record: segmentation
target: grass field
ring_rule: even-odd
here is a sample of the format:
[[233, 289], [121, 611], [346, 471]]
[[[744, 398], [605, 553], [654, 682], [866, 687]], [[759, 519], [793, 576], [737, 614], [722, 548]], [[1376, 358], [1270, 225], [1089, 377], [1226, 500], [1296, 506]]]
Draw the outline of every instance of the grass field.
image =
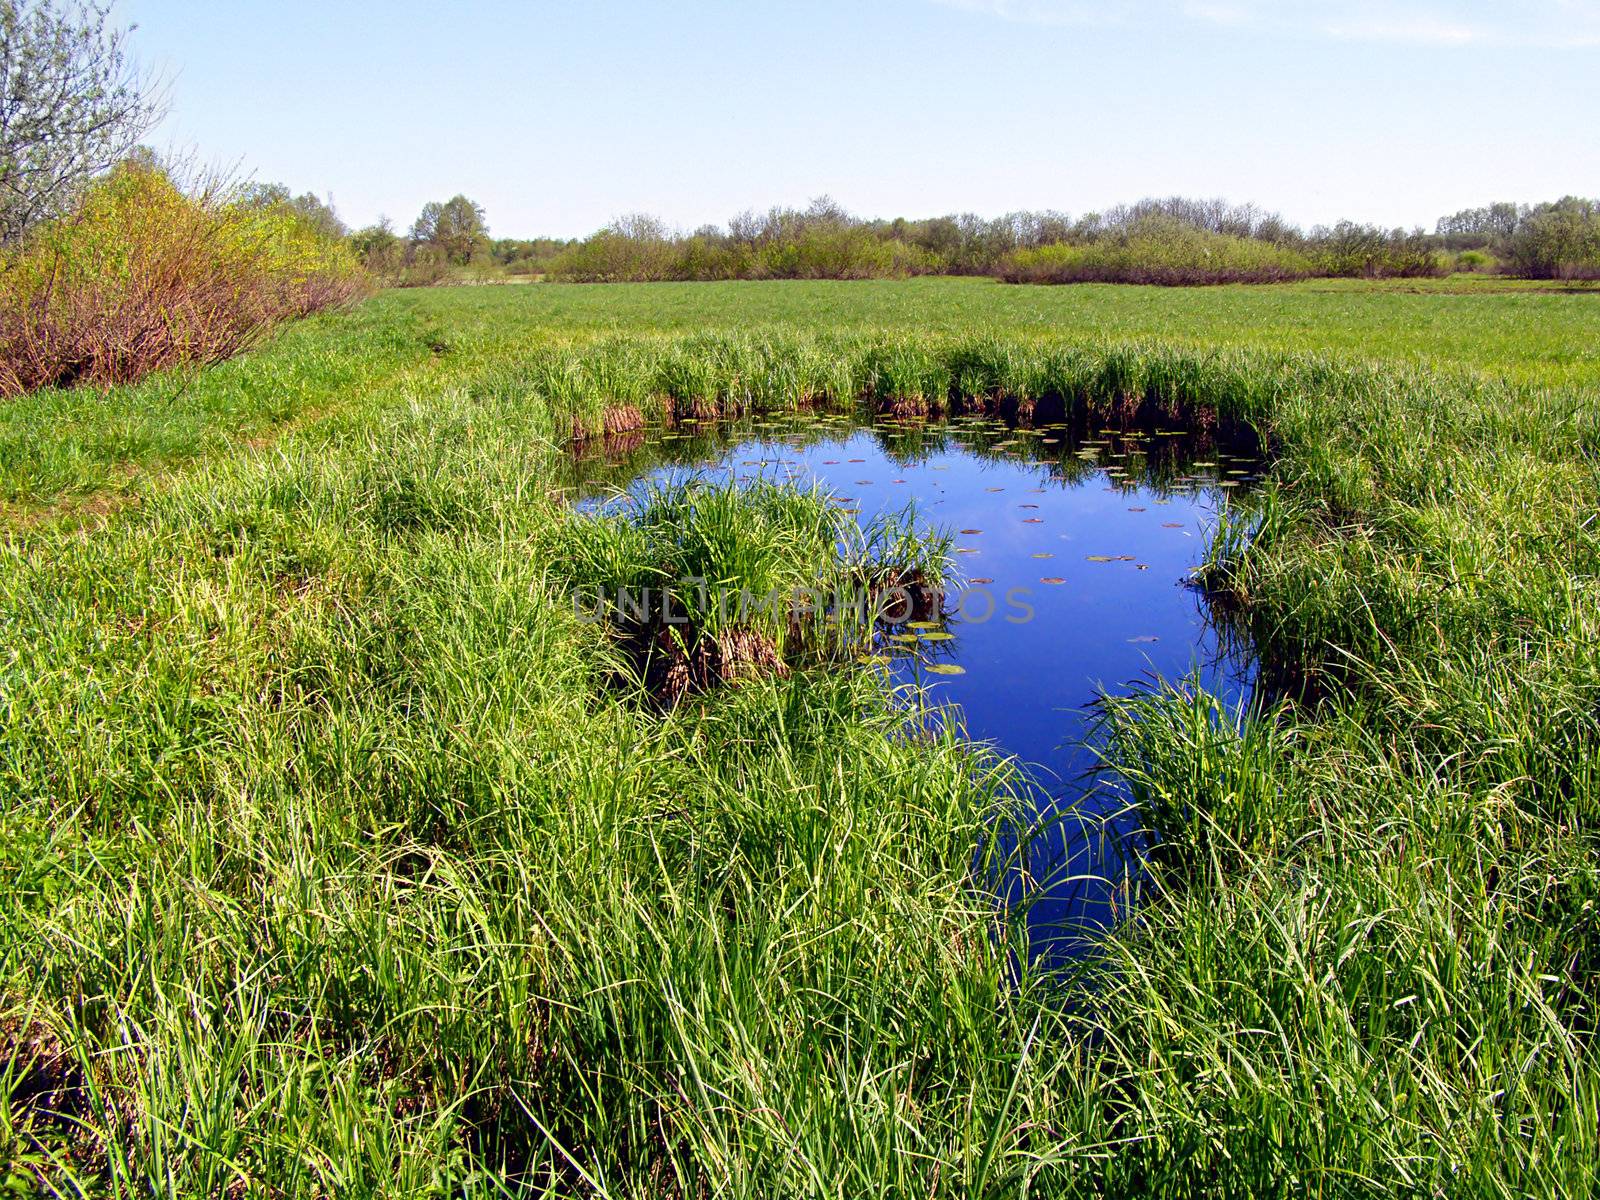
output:
[[[114, 1195], [1117, 1196], [1578, 1195], [1594, 1188], [1600, 1152], [1600, 838], [1600, 458], [1600, 295], [1464, 283], [1160, 290], [915, 279], [909, 283], [547, 286], [384, 293], [353, 313], [312, 318], [234, 363], [121, 390], [25, 396], [0, 412], [0, 1034], [7, 1105], [0, 1137], [16, 1188]], [[940, 405], [1002, 395], [1109, 412], [1145, 404], [1253, 423], [1273, 453], [1268, 484], [1214, 547], [1209, 579], [1295, 694], [1242, 720], [1178, 686], [1108, 702], [1104, 718], [1124, 787], [1164, 835], [1140, 912], [1070, 979], [1018, 967], [1016, 932], [972, 884], [972, 852], [1015, 809], [1007, 770], [952, 739], [906, 740], [875, 676], [795, 665], [664, 710], [625, 685], [619, 645], [573, 616], [572, 590], [691, 563], [724, 579], [783, 580], [835, 570], [819, 501], [801, 494], [663, 507], [600, 538], [554, 494], [570, 432], [624, 412], [719, 413], [824, 404]], [[916, 551], [886, 539], [870, 566], [899, 571]]]
[[61, 500], [122, 493], [140, 473], [268, 437], [318, 414], [398, 400], [408, 392], [458, 385], [544, 345], [605, 335], [676, 334], [769, 329], [852, 333], [868, 330], [951, 336], [989, 332], [1010, 337], [1057, 337], [1086, 342], [1160, 340], [1163, 344], [1337, 355], [1341, 361], [1399, 362], [1472, 370], [1522, 382], [1571, 387], [1600, 384], [1600, 323], [1596, 317], [1596, 291], [1459, 275], [1450, 279], [1388, 282], [1318, 281], [1284, 286], [1174, 289], [1096, 285], [1066, 288], [1012, 287], [981, 279], [840, 282], [491, 287], [390, 291], [352, 313], [315, 318], [284, 332], [263, 351], [206, 372], [203, 387], [181, 372], [85, 399], [78, 393], [45, 393], [0, 409], [0, 510], [20, 515]]

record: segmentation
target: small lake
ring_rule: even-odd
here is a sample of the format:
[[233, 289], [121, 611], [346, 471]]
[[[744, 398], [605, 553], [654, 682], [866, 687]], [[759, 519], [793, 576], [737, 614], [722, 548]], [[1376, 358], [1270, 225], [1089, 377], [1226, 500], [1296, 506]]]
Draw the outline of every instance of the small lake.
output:
[[874, 656], [897, 682], [922, 683], [935, 703], [952, 704], [969, 738], [992, 744], [1024, 765], [1041, 819], [1062, 818], [1031, 849], [1030, 874], [1043, 887], [1029, 914], [1036, 947], [1070, 949], [1074, 939], [1114, 921], [1124, 904], [1125, 848], [1139, 833], [1119, 793], [1092, 780], [1091, 706], [1098, 692], [1124, 693], [1141, 680], [1194, 678], [1215, 694], [1238, 704], [1248, 699], [1254, 682], [1254, 661], [1186, 580], [1203, 556], [1220, 511], [1249, 489], [1260, 466], [1253, 447], [1229, 447], [1204, 433], [1154, 428], [1127, 433], [1052, 426], [1021, 430], [992, 419], [924, 421], [798, 416], [651, 431], [588, 447], [574, 462], [579, 503], [593, 507], [608, 491], [693, 477], [778, 480], [822, 487], [863, 523], [914, 502], [920, 522], [955, 534], [955, 578], [936, 627], [885, 629]]

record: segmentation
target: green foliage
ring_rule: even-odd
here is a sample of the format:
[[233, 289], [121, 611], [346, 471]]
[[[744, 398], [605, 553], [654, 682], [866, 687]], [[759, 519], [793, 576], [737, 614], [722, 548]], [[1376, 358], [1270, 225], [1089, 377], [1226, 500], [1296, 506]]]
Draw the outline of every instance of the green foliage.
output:
[[1250, 238], [1208, 232], [1170, 220], [1150, 218], [1124, 232], [1079, 245], [1060, 244], [1015, 252], [1001, 269], [1001, 277], [1009, 282], [1044, 283], [1111, 282], [1175, 285], [1282, 282], [1314, 274], [1314, 262], [1304, 253]]
[[35, 231], [24, 248], [10, 256], [0, 277], [0, 397], [53, 385], [124, 383], [161, 368], [226, 359], [278, 322], [349, 301], [363, 292], [363, 277], [344, 247], [291, 205], [239, 202], [215, 193], [186, 196], [161, 171], [129, 163], [92, 186], [70, 216]]
[[659, 221], [642, 214], [624, 218], [557, 255], [550, 267], [555, 278], [579, 282], [763, 279], [844, 279], [897, 278], [930, 270], [935, 260], [926, 252], [896, 240], [884, 240], [865, 225], [831, 214], [778, 223], [778, 228], [743, 239], [705, 230], [687, 238], [673, 238]]
[[1446, 274], [1447, 264], [1427, 237], [1419, 231], [1410, 235], [1401, 230], [1389, 231], [1348, 222], [1342, 222], [1314, 238], [1317, 273], [1330, 276], [1378, 278], [1389, 277], [1412, 278]]
[[464, 266], [487, 253], [488, 241], [484, 208], [462, 195], [458, 195], [445, 202], [428, 202], [411, 227], [410, 238], [413, 245], [435, 256], [447, 266]]
[[296, 196], [285, 185], [273, 183], [251, 183], [244, 188], [238, 201], [242, 206], [278, 210], [292, 214], [319, 237], [330, 242], [345, 238], [350, 232], [329, 201], [324, 201], [315, 194], [309, 192]]
[[1539, 206], [1525, 217], [1510, 240], [1510, 257], [1518, 273], [1534, 278], [1579, 279], [1600, 279], [1600, 202], [1569, 197], [1553, 204]]
[[396, 234], [387, 218], [383, 218], [376, 224], [353, 231], [348, 236], [350, 249], [364, 268], [378, 278], [391, 281], [397, 279], [405, 262], [407, 247], [405, 241]]

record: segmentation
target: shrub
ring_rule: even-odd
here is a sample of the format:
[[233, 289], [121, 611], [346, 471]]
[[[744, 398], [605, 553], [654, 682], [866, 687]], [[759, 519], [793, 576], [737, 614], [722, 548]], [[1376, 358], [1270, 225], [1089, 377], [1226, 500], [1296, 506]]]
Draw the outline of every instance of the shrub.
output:
[[1466, 250], [1455, 256], [1454, 268], [1457, 272], [1474, 273], [1493, 273], [1499, 268], [1499, 260], [1487, 250]]
[[1448, 272], [1447, 262], [1438, 254], [1427, 236], [1420, 232], [1386, 231], [1374, 226], [1341, 222], [1331, 229], [1320, 228], [1312, 232], [1317, 274], [1335, 277], [1363, 277], [1367, 278], [1440, 276]]
[[736, 218], [731, 233], [708, 227], [686, 237], [674, 237], [658, 219], [643, 215], [625, 217], [588, 238], [565, 248], [549, 266], [552, 277], [574, 282], [763, 279], [845, 279], [896, 278], [933, 271], [940, 263], [936, 255], [924, 248], [884, 235], [822, 200], [804, 212], [775, 210], [757, 224], [755, 218]]
[[1313, 262], [1301, 252], [1256, 239], [1209, 232], [1168, 220], [1148, 220], [1122, 233], [1101, 237], [1083, 244], [1058, 244], [1016, 251], [1001, 267], [1001, 278], [1009, 282], [1047, 283], [1108, 282], [1178, 285], [1279, 282], [1305, 278], [1313, 273]]
[[1514, 269], [1518, 274], [1533, 278], [1578, 279], [1600, 278], [1600, 202], [1568, 197], [1552, 204], [1542, 205], [1528, 213], [1511, 239], [1510, 252]]
[[367, 288], [366, 278], [343, 243], [327, 239], [291, 209], [237, 203], [213, 190], [187, 196], [159, 169], [125, 163], [91, 188], [70, 216], [39, 229], [0, 271], [0, 397], [51, 385], [124, 383], [167, 366], [218, 361], [239, 352], [277, 322], [352, 300]]

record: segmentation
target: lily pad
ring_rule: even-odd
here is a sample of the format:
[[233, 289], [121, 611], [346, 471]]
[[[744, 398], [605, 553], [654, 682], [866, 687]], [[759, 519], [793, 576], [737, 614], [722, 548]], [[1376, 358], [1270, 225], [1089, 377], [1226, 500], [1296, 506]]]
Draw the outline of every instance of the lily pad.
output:
[[1060, 577], [1043, 577], [1039, 580], [1042, 584], [1053, 585], [1065, 584], [1066, 580]]
[[928, 664], [926, 668], [932, 674], [951, 676], [962, 675], [966, 673], [965, 668], [954, 664], [938, 663], [940, 664]]

